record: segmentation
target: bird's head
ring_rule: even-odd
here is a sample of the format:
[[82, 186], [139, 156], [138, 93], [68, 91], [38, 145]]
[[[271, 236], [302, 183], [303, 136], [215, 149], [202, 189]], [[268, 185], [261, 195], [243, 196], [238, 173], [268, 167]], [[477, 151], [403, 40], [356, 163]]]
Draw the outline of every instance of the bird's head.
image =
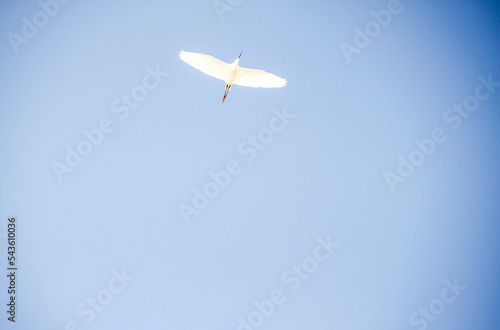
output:
[[242, 54], [242, 52], [241, 52], [238, 58], [234, 61], [232, 65], [239, 65], [239, 61]]

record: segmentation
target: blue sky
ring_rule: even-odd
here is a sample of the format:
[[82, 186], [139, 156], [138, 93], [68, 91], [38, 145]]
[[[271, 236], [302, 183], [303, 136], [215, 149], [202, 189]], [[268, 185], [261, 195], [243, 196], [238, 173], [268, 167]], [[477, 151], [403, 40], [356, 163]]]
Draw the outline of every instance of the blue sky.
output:
[[[500, 114], [499, 9], [495, 2], [363, 1], [272, 2], [239, 0], [166, 2], [154, 1], [110, 3], [44, 0], [1, 4], [0, 85], [1, 192], [0, 257], [6, 272], [8, 216], [17, 216], [17, 263], [16, 325], [6, 319], [8, 278], [0, 278], [3, 329], [498, 329], [499, 219]], [[240, 66], [266, 70], [289, 81], [283, 89], [263, 89], [234, 86], [222, 104], [225, 83], [203, 74], [178, 59], [180, 50], [204, 53], [232, 63], [242, 51]]]

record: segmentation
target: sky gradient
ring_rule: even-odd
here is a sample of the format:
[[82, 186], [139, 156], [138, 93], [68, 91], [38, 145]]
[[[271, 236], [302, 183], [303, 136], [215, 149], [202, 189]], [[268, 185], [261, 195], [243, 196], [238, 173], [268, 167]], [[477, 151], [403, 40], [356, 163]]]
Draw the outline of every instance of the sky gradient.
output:
[[[493, 1], [324, 1], [153, 1], [111, 3], [45, 0], [0, 3], [1, 67], [0, 130], [1, 149], [0, 176], [0, 260], [7, 272], [7, 223], [9, 216], [17, 216], [17, 264], [16, 325], [6, 319], [8, 277], [0, 277], [1, 329], [241, 329], [495, 329], [499, 328], [500, 148], [500, 117], [499, 6]], [[265, 70], [288, 80], [285, 88], [265, 89], [234, 86], [221, 104], [225, 83], [196, 70], [179, 59], [180, 50], [209, 54], [230, 64], [243, 52], [239, 66]]]

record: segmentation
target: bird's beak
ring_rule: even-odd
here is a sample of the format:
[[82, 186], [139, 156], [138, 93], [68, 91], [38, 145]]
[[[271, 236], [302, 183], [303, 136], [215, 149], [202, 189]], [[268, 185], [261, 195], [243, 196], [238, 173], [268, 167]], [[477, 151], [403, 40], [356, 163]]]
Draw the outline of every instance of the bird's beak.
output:
[[228, 91], [229, 90], [225, 90], [225, 91], [222, 102], [224, 102], [226, 97], [227, 97]]

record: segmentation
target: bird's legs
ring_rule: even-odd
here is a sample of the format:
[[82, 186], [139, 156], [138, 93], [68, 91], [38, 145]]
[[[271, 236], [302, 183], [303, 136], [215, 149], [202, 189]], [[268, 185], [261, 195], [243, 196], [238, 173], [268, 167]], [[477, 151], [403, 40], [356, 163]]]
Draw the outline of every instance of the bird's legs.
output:
[[222, 102], [224, 102], [226, 97], [227, 97], [227, 95], [232, 86], [233, 85], [227, 84], [226, 85], [224, 96]]

